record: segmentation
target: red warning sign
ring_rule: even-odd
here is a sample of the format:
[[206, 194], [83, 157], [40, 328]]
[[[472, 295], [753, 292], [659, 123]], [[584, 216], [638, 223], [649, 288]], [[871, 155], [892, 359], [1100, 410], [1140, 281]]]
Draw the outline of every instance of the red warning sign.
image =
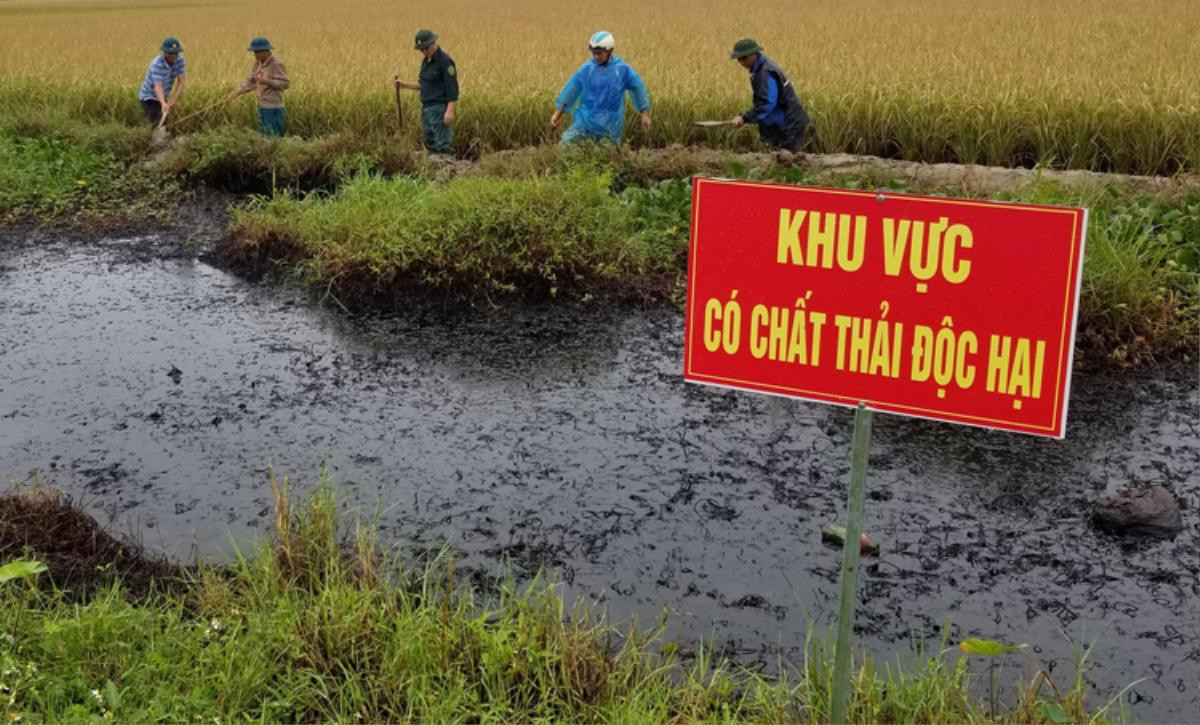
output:
[[864, 402], [874, 410], [1055, 437], [1064, 436], [1087, 213], [1084, 209], [697, 178], [693, 186], [684, 370], [686, 380], [846, 405]]

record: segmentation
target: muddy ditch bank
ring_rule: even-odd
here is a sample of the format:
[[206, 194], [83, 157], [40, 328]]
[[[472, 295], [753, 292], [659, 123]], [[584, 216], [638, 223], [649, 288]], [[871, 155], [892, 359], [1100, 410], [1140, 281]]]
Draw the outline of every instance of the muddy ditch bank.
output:
[[[1043, 180], [1067, 186], [1111, 186], [1138, 193], [1155, 194], [1183, 193], [1200, 185], [1200, 175], [1148, 176], [1078, 170], [1000, 167], [975, 164], [931, 163], [842, 153], [820, 154], [765, 153], [761, 152], [739, 153], [696, 146], [673, 145], [665, 148], [641, 148], [614, 155], [634, 176], [649, 179], [682, 178], [697, 174], [726, 175], [731, 168], [764, 169], [774, 166], [796, 166], [805, 168], [817, 178], [855, 177], [903, 181], [917, 190], [953, 189], [978, 194], [1013, 192], [1034, 181]], [[529, 165], [531, 159], [541, 159], [537, 166], [544, 166], [546, 153], [540, 146], [488, 153], [475, 161], [430, 159], [430, 171], [443, 175], [509, 172]]]
[[790, 169], [816, 182], [852, 178], [868, 186], [900, 181], [912, 192], [942, 193], [949, 190], [975, 195], [1008, 194], [1039, 180], [1070, 188], [1111, 187], [1126, 193], [1171, 197], [1184, 195], [1200, 186], [1200, 174], [1182, 173], [1171, 176], [1148, 176], [1047, 168], [1020, 168], [897, 160], [867, 155], [737, 152], [700, 146], [673, 145], [661, 148], [562, 147], [548, 144], [474, 154], [469, 157], [453, 158], [397, 148], [392, 139], [335, 136], [275, 141], [253, 137], [240, 139], [247, 145], [231, 145], [219, 134], [182, 135], [163, 148], [146, 149], [137, 169], [178, 179], [187, 187], [270, 194], [274, 188], [333, 189], [357, 169], [351, 157], [380, 173], [418, 176], [443, 181], [459, 175], [486, 175], [510, 178], [543, 175], [583, 163], [594, 163], [613, 174], [620, 186], [705, 175], [720, 176], [766, 173], [777, 175]]
[[[682, 317], [679, 310], [594, 304], [452, 308], [424, 302], [386, 317], [353, 317], [320, 308], [292, 289], [250, 283], [199, 260], [193, 247], [150, 236], [83, 242], [0, 243], [0, 476], [18, 481], [36, 475], [81, 499], [101, 519], [176, 557], [226, 558], [233, 540], [250, 541], [267, 533], [272, 514], [268, 464], [308, 489], [324, 464], [351, 507], [383, 506], [381, 525], [389, 541], [425, 547], [449, 542], [467, 566], [493, 570], [505, 562], [521, 576], [550, 567], [567, 595], [600, 601], [614, 619], [652, 622], [664, 606], [673, 612], [668, 636], [692, 648], [707, 637], [743, 663], [773, 667], [783, 660], [798, 661], [810, 618], [820, 629], [834, 624], [840, 552], [821, 543], [820, 526], [836, 519], [844, 503], [852, 413], [846, 410], [688, 385], [681, 381]], [[1200, 490], [1200, 391], [1193, 375], [1159, 373], [1152, 376], [1076, 375], [1065, 443], [878, 415], [872, 445], [865, 524], [883, 551], [865, 564], [857, 626], [864, 647], [891, 660], [910, 658], [914, 630], [935, 643], [948, 619], [953, 640], [975, 635], [1026, 643], [1058, 680], [1073, 676], [1070, 643], [1092, 644], [1093, 706], [1142, 677], [1123, 698], [1134, 721], [1191, 721], [1197, 713]], [[1095, 531], [1089, 517], [1096, 498], [1123, 485], [1169, 487], [1183, 503], [1184, 532], [1168, 540], [1123, 539]], [[1025, 665], [1014, 659], [1001, 681], [1009, 686]]]

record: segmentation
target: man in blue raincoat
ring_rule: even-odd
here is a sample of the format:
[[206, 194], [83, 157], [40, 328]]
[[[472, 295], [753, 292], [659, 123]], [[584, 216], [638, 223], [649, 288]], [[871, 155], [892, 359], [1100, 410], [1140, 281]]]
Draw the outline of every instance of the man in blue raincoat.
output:
[[575, 107], [572, 123], [562, 137], [562, 143], [590, 140], [598, 142], [609, 141], [616, 145], [620, 144], [624, 115], [625, 92], [632, 93], [635, 108], [640, 112], [643, 130], [648, 132], [651, 126], [649, 97], [645, 85], [636, 71], [613, 53], [615, 45], [612, 34], [606, 31], [599, 31], [588, 40], [592, 58], [581, 66], [566, 83], [556, 102], [556, 107], [550, 119], [551, 128], [557, 128], [563, 114]]

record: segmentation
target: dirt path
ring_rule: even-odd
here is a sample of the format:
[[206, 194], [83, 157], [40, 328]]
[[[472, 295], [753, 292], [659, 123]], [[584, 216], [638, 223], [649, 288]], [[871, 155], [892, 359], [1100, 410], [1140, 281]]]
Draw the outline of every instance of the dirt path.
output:
[[840, 154], [809, 156], [808, 163], [827, 173], [844, 174], [867, 173], [883, 171], [923, 186], [949, 187], [981, 192], [1014, 190], [1038, 178], [1046, 179], [1069, 186], [1092, 184], [1115, 184], [1148, 192], [1156, 192], [1200, 187], [1200, 179], [1194, 176], [1156, 177], [1103, 173], [1080, 170], [1024, 169], [943, 163], [932, 164]]
[[[947, 191], [961, 190], [974, 195], [1013, 191], [1039, 178], [1074, 187], [1088, 185], [1114, 185], [1148, 193], [1181, 193], [1200, 188], [1200, 175], [1181, 175], [1173, 177], [1140, 176], [1076, 170], [1031, 169], [907, 161], [846, 154], [813, 154], [794, 156], [788, 153], [739, 153], [699, 147], [672, 146], [667, 148], [627, 150], [620, 158], [649, 178], [679, 178], [696, 174], [727, 175], [732, 165], [760, 170], [774, 164], [807, 166], [821, 177], [856, 176], [883, 181], [898, 179], [917, 189]], [[534, 165], [538, 159], [548, 155], [547, 146], [487, 153], [477, 161], [431, 159], [431, 163], [440, 174], [475, 173], [502, 174], [506, 171]]]

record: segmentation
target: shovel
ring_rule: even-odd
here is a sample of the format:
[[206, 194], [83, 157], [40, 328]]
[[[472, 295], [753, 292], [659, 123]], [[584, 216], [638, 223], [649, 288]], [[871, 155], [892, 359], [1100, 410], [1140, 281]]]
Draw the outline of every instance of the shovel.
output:
[[163, 144], [168, 140], [169, 135], [165, 124], [170, 110], [169, 106], [161, 115], [158, 123], [152, 131], [151, 141], [152, 145], [158, 146]]

